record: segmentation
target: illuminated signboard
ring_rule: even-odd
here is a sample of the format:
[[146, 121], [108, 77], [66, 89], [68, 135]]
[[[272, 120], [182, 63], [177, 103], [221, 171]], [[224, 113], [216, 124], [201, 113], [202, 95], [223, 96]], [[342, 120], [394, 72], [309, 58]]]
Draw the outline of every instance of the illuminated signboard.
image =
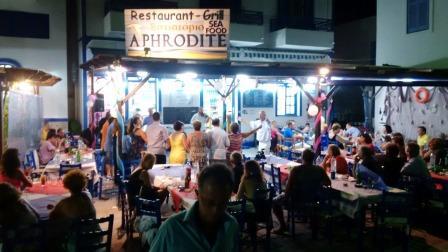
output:
[[203, 59], [208, 60], [227, 59], [227, 49], [229, 42], [229, 27], [230, 13], [229, 9], [125, 9], [125, 21], [126, 48], [128, 56], [159, 58], [190, 59]]

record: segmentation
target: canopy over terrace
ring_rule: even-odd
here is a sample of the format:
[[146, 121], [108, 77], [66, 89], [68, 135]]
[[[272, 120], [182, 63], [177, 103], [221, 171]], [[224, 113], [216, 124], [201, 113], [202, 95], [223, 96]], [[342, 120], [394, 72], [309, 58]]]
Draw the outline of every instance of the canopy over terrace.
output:
[[[258, 82], [280, 80], [295, 83], [309, 99], [310, 103], [317, 105], [319, 112], [316, 116], [315, 130], [317, 135], [320, 135], [321, 116], [326, 117], [327, 102], [332, 96], [337, 88], [341, 86], [377, 87], [400, 86], [448, 86], [448, 69], [406, 68], [394, 66], [380, 66], [331, 64], [327, 65], [317, 64], [301, 64], [233, 62], [221, 61], [198, 61], [153, 59], [99, 55], [81, 66], [85, 71], [106, 71], [117, 65], [126, 68], [127, 72], [134, 72], [143, 71], [154, 77], [171, 77], [181, 73], [194, 72], [198, 78], [206, 79], [211, 84], [210, 80], [215, 80], [223, 77], [234, 78], [238, 75], [245, 75], [257, 80]], [[316, 85], [317, 95], [321, 89], [327, 92], [323, 99], [311, 96], [303, 87], [308, 76], [320, 78]], [[364, 103], [366, 125], [371, 125], [371, 107], [376, 94], [371, 88], [365, 88]], [[320, 72], [323, 68], [327, 72]]]
[[15, 85], [30, 85], [34, 88], [34, 92], [38, 94], [39, 87], [47, 87], [52, 86], [62, 79], [58, 77], [40, 70], [31, 69], [23, 68], [0, 68], [0, 91], [1, 95], [0, 104], [0, 114], [2, 129], [0, 132], [0, 139], [2, 139], [2, 143], [0, 145], [0, 153], [3, 153], [4, 141], [6, 138], [4, 129], [8, 127], [4, 127], [4, 107], [3, 105], [8, 91]]

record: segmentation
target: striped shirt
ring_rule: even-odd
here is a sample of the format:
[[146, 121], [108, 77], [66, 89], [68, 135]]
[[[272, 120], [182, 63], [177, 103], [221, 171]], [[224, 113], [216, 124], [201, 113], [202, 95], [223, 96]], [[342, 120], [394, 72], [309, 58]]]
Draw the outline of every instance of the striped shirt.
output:
[[237, 151], [241, 152], [241, 147], [243, 138], [242, 133], [233, 134], [235, 133], [233, 133], [228, 136], [230, 141], [230, 144], [227, 150], [228, 150], [229, 153], [232, 153], [233, 151]]

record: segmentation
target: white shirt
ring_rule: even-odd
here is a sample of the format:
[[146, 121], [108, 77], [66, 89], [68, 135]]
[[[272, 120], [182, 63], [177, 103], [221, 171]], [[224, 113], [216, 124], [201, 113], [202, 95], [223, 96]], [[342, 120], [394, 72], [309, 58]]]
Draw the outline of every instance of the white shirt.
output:
[[147, 151], [153, 154], [158, 155], [164, 155], [165, 153], [165, 142], [167, 141], [168, 137], [168, 133], [167, 129], [160, 124], [160, 121], [154, 121], [152, 124], [147, 127], [146, 132], [148, 142], [147, 145]]
[[219, 127], [214, 126], [211, 130], [207, 132], [207, 135], [209, 143], [210, 143], [211, 159], [221, 160], [225, 160], [226, 158], [226, 152], [227, 148], [230, 144], [229, 140], [228, 135], [224, 130]]
[[201, 130], [204, 130], [206, 126], [207, 120], [209, 117], [205, 114], [201, 115], [198, 113], [197, 113], [193, 115], [190, 121], [191, 125], [194, 121], [198, 121], [201, 122]]
[[261, 124], [262, 128], [257, 131], [257, 135], [256, 137], [257, 141], [265, 143], [268, 142], [270, 143], [271, 139], [271, 129], [270, 124], [266, 121], [268, 120], [260, 121], [262, 120], [257, 120], [255, 123], [255, 127], [259, 127]]

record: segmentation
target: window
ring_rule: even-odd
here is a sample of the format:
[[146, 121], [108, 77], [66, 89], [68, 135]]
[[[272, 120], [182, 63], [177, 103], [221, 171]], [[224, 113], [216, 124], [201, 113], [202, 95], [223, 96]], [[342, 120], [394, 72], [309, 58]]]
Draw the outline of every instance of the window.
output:
[[291, 115], [296, 116], [300, 110], [300, 109], [297, 108], [300, 107], [297, 97], [297, 89], [293, 87], [288, 87], [287, 85], [277, 88], [276, 103], [276, 115], [279, 116], [286, 116]]
[[407, 33], [411, 33], [425, 30], [429, 29], [429, 0], [408, 0], [407, 3]]

